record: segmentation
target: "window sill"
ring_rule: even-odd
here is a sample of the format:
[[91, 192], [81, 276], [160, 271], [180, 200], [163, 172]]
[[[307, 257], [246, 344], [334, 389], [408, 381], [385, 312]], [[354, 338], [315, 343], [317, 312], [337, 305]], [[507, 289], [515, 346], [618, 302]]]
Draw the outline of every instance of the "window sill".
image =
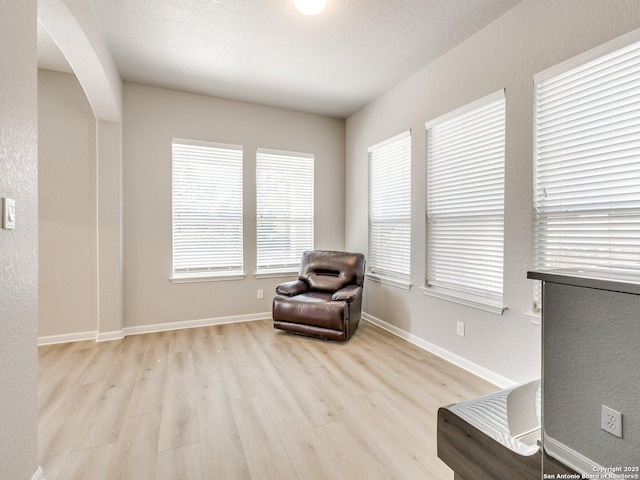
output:
[[504, 306], [480, 299], [450, 291], [451, 290], [444, 291], [440, 289], [436, 289], [435, 287], [422, 287], [421, 289], [424, 295], [430, 296], [446, 300], [463, 305], [468, 306], [485, 311], [499, 315], [501, 315], [507, 308]]
[[371, 273], [367, 273], [365, 277], [378, 283], [390, 285], [399, 288], [403, 289], [408, 290], [413, 286], [408, 280], [404, 280], [396, 278]]
[[529, 318], [530, 322], [533, 324], [537, 325], [541, 325], [542, 321], [541, 320], [541, 314], [540, 312], [536, 312], [526, 311], [528, 312], [524, 312], [524, 315]]
[[186, 283], [211, 282], [218, 281], [228, 281], [243, 280], [247, 276], [243, 273], [236, 273], [234, 274], [203, 275], [184, 276], [172, 277], [171, 276], [170, 281], [175, 284]]
[[271, 271], [257, 272], [253, 275], [258, 279], [277, 278], [293, 277], [298, 275], [298, 270], [294, 271]]

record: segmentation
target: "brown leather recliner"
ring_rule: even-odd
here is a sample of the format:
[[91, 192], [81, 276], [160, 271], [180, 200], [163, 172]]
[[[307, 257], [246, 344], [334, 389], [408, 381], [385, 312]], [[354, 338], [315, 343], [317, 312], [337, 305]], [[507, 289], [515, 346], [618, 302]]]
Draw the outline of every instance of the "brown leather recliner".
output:
[[365, 259], [363, 254], [345, 252], [316, 250], [304, 252], [302, 259], [298, 280], [281, 284], [276, 289], [277, 294], [273, 301], [273, 319], [275, 328], [301, 334], [333, 340], [348, 340], [354, 333], [360, 321], [365, 267]]

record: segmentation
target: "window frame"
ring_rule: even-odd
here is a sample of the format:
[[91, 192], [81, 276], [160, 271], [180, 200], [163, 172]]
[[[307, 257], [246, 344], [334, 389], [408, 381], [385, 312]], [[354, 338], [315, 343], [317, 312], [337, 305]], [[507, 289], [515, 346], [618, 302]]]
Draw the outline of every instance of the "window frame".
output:
[[[506, 308], [504, 304], [504, 206], [506, 151], [506, 92], [502, 89], [425, 123], [426, 171], [425, 228], [426, 247], [425, 286], [421, 289], [425, 295], [432, 296], [501, 315]], [[474, 135], [474, 143], [480, 142], [482, 146], [493, 145], [497, 142], [491, 135], [502, 135], [502, 143], [498, 142], [499, 152], [488, 156], [489, 166], [483, 165], [481, 170], [459, 159], [460, 166], [473, 171], [472, 175], [461, 170], [446, 173], [444, 158], [453, 155], [440, 148], [446, 143], [448, 148], [455, 144], [455, 155], [461, 155], [461, 151], [476, 158], [482, 153], [470, 148], [468, 144], [460, 140], [459, 129], [468, 128], [463, 136]], [[459, 201], [461, 192], [456, 182], [466, 182], [470, 185], [475, 175], [489, 177], [482, 185], [482, 193], [471, 187], [464, 203]], [[460, 245], [452, 245], [453, 237], [470, 238], [469, 247], [475, 242], [483, 242], [481, 253], [477, 254], [470, 249], [466, 252], [461, 251]], [[490, 125], [496, 132], [489, 131], [486, 136], [478, 137], [489, 123], [472, 119], [485, 117], [495, 110], [503, 116]], [[434, 162], [430, 137], [437, 128], [442, 128], [438, 139], [440, 151]], [[490, 288], [481, 288], [474, 285], [483, 274], [481, 270], [485, 270], [484, 279], [491, 279]], [[483, 200], [482, 205], [492, 213], [479, 213], [478, 204], [467, 204]], [[468, 269], [466, 277], [454, 272], [465, 267], [465, 263]], [[492, 225], [491, 234], [487, 235], [486, 223]], [[435, 204], [432, 195], [440, 198], [439, 203]], [[464, 122], [470, 119], [473, 124], [465, 126]], [[496, 271], [493, 275], [487, 276], [487, 271]], [[454, 194], [456, 201], [447, 200]], [[501, 170], [496, 170], [496, 165], [501, 163]], [[434, 225], [443, 225], [437, 231]], [[431, 186], [434, 181], [439, 187]]]
[[[174, 283], [184, 283], [229, 280], [239, 280], [245, 278], [244, 269], [244, 210], [243, 206], [244, 188], [244, 155], [242, 146], [229, 144], [196, 140], [180, 138], [172, 138], [171, 145], [171, 168], [172, 172], [171, 181], [172, 195], [171, 199], [172, 205], [172, 273], [170, 280]], [[239, 177], [234, 179], [231, 188], [239, 189], [239, 198], [235, 197], [235, 230], [239, 229], [239, 236], [236, 230], [236, 235], [239, 239], [239, 245], [235, 245], [233, 250], [236, 257], [239, 261], [239, 265], [230, 265], [219, 267], [195, 267], [192, 272], [186, 267], [176, 268], [176, 248], [180, 242], [176, 240], [177, 219], [179, 214], [175, 211], [180, 208], [176, 200], [178, 175], [176, 161], [186, 161], [186, 159], [177, 159], [176, 146], [223, 150], [233, 157], [234, 161], [239, 162], [239, 166], [236, 166], [236, 171], [239, 167]]]
[[[260, 278], [266, 278], [293, 275], [299, 271], [300, 260], [304, 251], [314, 249], [315, 211], [315, 158], [314, 154], [263, 148], [257, 148], [256, 153], [256, 270], [255, 277]], [[260, 267], [260, 207], [261, 187], [259, 178], [261, 155], [270, 156], [282, 162], [287, 158], [295, 162], [293, 171], [288, 172], [289, 178], [303, 167], [302, 162], [309, 161], [311, 170], [310, 189], [301, 193], [310, 197], [310, 202], [305, 205], [310, 211], [310, 216], [305, 223], [297, 222], [302, 225], [307, 224], [310, 229], [309, 238], [305, 239], [310, 242], [301, 248], [295, 258], [291, 256], [285, 264], [264, 268]], [[299, 182], [288, 186], [291, 188], [305, 189], [304, 182]], [[289, 225], [293, 224], [292, 217], [289, 217]], [[286, 167], [282, 170], [286, 173]]]
[[[405, 289], [410, 289], [411, 257], [412, 210], [411, 199], [412, 187], [411, 183], [412, 153], [411, 130], [408, 130], [368, 147], [368, 245], [369, 253], [367, 278], [382, 283]], [[397, 194], [406, 197], [402, 199], [402, 211], [397, 213], [401, 216], [393, 221], [379, 221], [373, 218], [377, 213], [373, 211], [372, 202], [379, 201], [382, 205], [383, 201], [372, 199], [376, 192], [378, 180], [373, 177], [376, 173], [372, 162], [402, 162], [401, 166], [404, 170], [400, 171], [401, 178], [395, 180], [401, 181], [403, 189]], [[384, 229], [386, 225], [394, 225], [406, 228], [408, 232], [401, 232], [401, 243], [396, 248], [403, 247], [405, 258], [400, 269], [388, 268], [392, 254], [381, 252], [381, 265], [376, 262], [378, 255], [375, 251], [376, 236], [372, 232], [372, 225], [380, 226]], [[395, 147], [403, 150], [398, 156], [390, 157]], [[384, 243], [382, 232], [378, 242]], [[395, 174], [400, 169], [396, 165], [393, 169]], [[386, 155], [385, 159], [381, 157], [376, 158], [376, 155]], [[406, 154], [406, 158], [401, 156]]]
[[[534, 126], [533, 139], [534, 143], [533, 158], [533, 257], [534, 269], [543, 271], [552, 269], [569, 270], [574, 274], [599, 277], [614, 280], [633, 281], [640, 282], [640, 270], [633, 273], [624, 273], [625, 268], [599, 265], [577, 265], [572, 269], [566, 265], [570, 262], [560, 261], [556, 262], [557, 267], [544, 266], [544, 262], [540, 253], [541, 230], [540, 221], [539, 186], [540, 150], [539, 126], [541, 113], [539, 107], [540, 85], [546, 82], [558, 81], [559, 77], [571, 75], [579, 70], [588, 71], [596, 64], [608, 61], [622, 50], [634, 47], [640, 52], [640, 28], [603, 44], [534, 75]], [[633, 208], [613, 208], [609, 205], [609, 247], [607, 251], [611, 255], [610, 243], [612, 238], [611, 232], [613, 223], [612, 219], [626, 209], [633, 216]], [[541, 294], [539, 282], [534, 282], [532, 308], [533, 312], [539, 314], [541, 305]], [[640, 56], [636, 56], [638, 59], [634, 65], [639, 71], [636, 77], [636, 81], [640, 81]], [[586, 211], [575, 209], [574, 216], [587, 216]], [[640, 213], [640, 205], [634, 209]], [[618, 158], [612, 155], [611, 161]], [[583, 199], [594, 197], [579, 197]], [[635, 224], [640, 227], [640, 221]], [[635, 110], [640, 112], [640, 108]]]

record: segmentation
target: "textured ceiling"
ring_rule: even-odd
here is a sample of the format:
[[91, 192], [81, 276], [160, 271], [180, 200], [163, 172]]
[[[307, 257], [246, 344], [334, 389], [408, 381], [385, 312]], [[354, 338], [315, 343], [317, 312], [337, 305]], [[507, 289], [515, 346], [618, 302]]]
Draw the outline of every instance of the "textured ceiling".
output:
[[327, 9], [318, 16], [308, 17], [297, 12], [291, 0], [90, 0], [101, 28], [123, 80], [157, 86], [345, 118], [444, 53], [516, 5], [522, 0], [328, 0]]

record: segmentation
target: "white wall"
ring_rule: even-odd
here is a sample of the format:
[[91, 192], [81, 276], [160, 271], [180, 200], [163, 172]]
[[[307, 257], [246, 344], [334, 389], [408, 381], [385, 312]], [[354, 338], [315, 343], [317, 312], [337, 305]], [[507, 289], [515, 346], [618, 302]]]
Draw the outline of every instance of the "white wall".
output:
[[2, 391], [0, 395], [0, 479], [31, 479], [37, 468], [37, 297], [38, 240], [37, 235], [37, 64], [36, 41], [36, 0], [13, 0], [0, 2], [0, 197], [14, 198], [16, 202], [16, 230], [0, 230], [0, 324], [2, 331], [0, 338], [0, 384]]
[[[497, 20], [348, 119], [346, 126], [346, 246], [348, 250], [367, 252], [367, 147], [407, 129], [412, 129], [412, 289], [408, 291], [367, 281], [365, 289], [364, 311], [441, 348], [516, 382], [540, 376], [540, 328], [523, 314], [531, 310], [532, 282], [526, 279], [526, 271], [532, 266], [532, 187], [533, 75], [538, 72], [640, 26], [640, 9], [636, 0], [526, 0]], [[508, 310], [501, 316], [423, 295], [419, 288], [425, 285], [425, 122], [502, 88], [506, 89], [507, 109], [506, 142], [504, 296]], [[466, 322], [466, 337], [456, 336], [456, 320]]]
[[[124, 162], [124, 246], [125, 328], [182, 321], [264, 313], [270, 315], [271, 301], [276, 285], [288, 278], [258, 279], [254, 278], [256, 245], [255, 238], [255, 151], [259, 147], [310, 153], [315, 154], [315, 247], [321, 249], [344, 249], [344, 121], [321, 116], [151, 87], [125, 83], [124, 92], [123, 156]], [[244, 149], [244, 268], [246, 276], [245, 280], [172, 284], [170, 280], [172, 270], [171, 169], [171, 142], [173, 137], [242, 145]], [[256, 299], [257, 289], [264, 289], [265, 299]]]
[[96, 123], [94, 114], [83, 90], [75, 75], [45, 70], [38, 70], [38, 152], [39, 168], [38, 185], [39, 199], [39, 337], [84, 332], [96, 332], [98, 327], [97, 304], [97, 229], [96, 206]]

